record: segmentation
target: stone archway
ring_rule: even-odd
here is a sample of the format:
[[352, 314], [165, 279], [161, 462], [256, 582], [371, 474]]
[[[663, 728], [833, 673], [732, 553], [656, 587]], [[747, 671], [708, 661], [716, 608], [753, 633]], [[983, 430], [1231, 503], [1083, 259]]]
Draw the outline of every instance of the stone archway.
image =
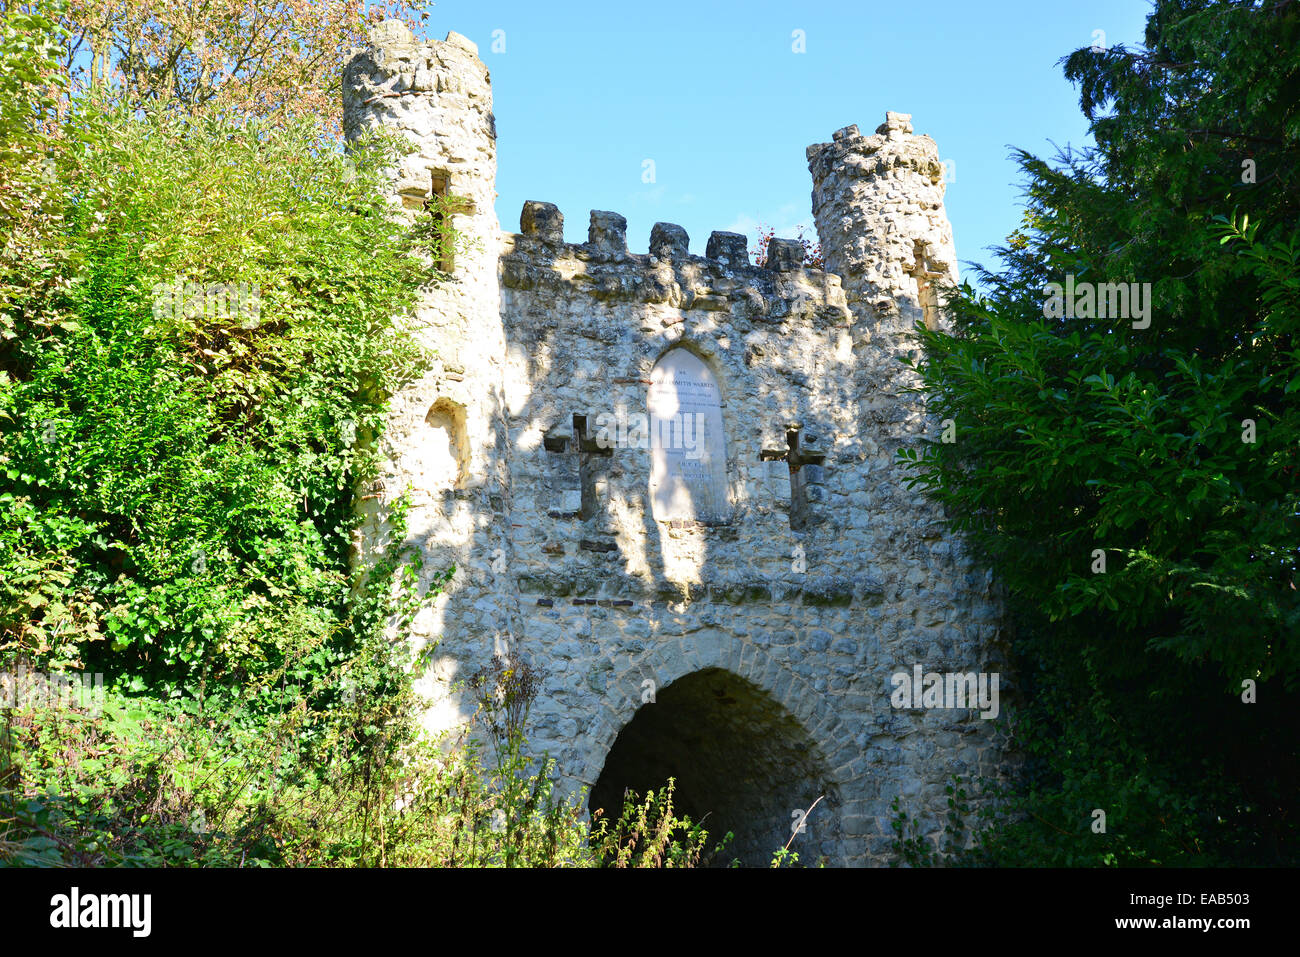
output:
[[669, 777], [675, 778], [675, 809], [708, 828], [711, 846], [729, 830], [736, 836], [716, 865], [739, 859], [744, 866], [768, 866], [775, 851], [789, 842], [800, 817], [818, 797], [822, 798], [790, 845], [804, 863], [812, 864], [820, 854], [834, 861], [841, 855], [841, 799], [823, 756], [797, 718], [762, 688], [724, 668], [708, 667], [685, 675], [657, 692], [656, 701], [642, 705], [617, 736], [589, 798], [589, 809], [617, 813], [625, 787], [640, 792], [663, 787]]

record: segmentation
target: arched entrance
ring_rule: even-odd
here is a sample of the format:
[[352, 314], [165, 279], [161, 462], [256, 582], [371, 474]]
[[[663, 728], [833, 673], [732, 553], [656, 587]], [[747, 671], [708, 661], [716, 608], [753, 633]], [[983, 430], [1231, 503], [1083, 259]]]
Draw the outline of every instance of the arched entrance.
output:
[[738, 859], [746, 866], [768, 866], [774, 852], [789, 842], [799, 818], [821, 796], [791, 845], [803, 864], [814, 864], [819, 854], [834, 860], [840, 855], [840, 800], [821, 754], [795, 717], [762, 689], [729, 671], [714, 667], [687, 674], [657, 692], [656, 701], [642, 705], [616, 738], [589, 798], [589, 808], [617, 815], [625, 788], [639, 792], [662, 788], [670, 776], [676, 780], [675, 809], [708, 828], [711, 846], [729, 830], [736, 836], [718, 865]]

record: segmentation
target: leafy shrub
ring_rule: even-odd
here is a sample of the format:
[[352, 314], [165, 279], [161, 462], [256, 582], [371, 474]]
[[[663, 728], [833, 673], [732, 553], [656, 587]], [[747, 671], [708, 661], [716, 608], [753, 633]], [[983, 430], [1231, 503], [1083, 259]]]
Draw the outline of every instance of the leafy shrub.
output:
[[602, 866], [618, 868], [691, 867], [717, 860], [733, 836], [729, 832], [710, 850], [708, 832], [701, 823], [691, 821], [689, 817], [678, 818], [673, 809], [674, 780], [670, 778], [661, 791], [650, 790], [642, 797], [631, 791], [626, 791], [618, 819], [598, 818], [592, 831], [591, 840], [597, 862]]
[[146, 686], [199, 699], [295, 661], [292, 669], [327, 668], [331, 642], [347, 633], [353, 488], [374, 471], [374, 437], [383, 427], [386, 395], [419, 367], [420, 353], [394, 322], [410, 308], [424, 275], [405, 230], [385, 215], [377, 183], [392, 150], [377, 146], [347, 156], [328, 148], [309, 125], [268, 128], [87, 107], [77, 121], [93, 146], [63, 160], [67, 207], [54, 243], [67, 273], [54, 294], [38, 286], [11, 303], [16, 335], [0, 353], [0, 464], [11, 484], [0, 498], [0, 653], [28, 656], [40, 664], [101, 670], [137, 691]]

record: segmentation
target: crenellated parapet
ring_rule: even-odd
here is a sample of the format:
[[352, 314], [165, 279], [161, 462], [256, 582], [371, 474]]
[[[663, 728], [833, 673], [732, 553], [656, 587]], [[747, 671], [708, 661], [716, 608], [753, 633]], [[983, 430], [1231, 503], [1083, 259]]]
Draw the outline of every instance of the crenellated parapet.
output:
[[665, 305], [677, 309], [724, 313], [739, 320], [763, 324], [802, 322], [821, 327], [847, 324], [850, 318], [841, 293], [839, 276], [803, 265], [803, 247], [793, 240], [772, 240], [764, 267], [751, 264], [745, 235], [715, 230], [709, 237], [704, 257], [690, 254], [688, 233], [677, 224], [655, 223], [646, 255], [628, 252], [625, 218], [615, 212], [591, 211], [587, 243], [566, 243], [563, 238], [563, 216], [554, 205], [529, 201], [521, 211], [521, 233], [502, 236], [501, 281], [504, 288], [588, 296], [596, 300]]

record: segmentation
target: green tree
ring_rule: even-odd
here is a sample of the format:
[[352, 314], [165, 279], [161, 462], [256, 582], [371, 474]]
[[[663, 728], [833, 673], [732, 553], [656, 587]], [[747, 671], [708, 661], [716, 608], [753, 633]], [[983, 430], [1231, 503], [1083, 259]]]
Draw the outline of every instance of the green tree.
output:
[[358, 4], [352, 0], [202, 0], [61, 0], [61, 62], [72, 85], [136, 107], [149, 104], [195, 114], [260, 117], [276, 122], [311, 116], [340, 136], [339, 65], [351, 49], [365, 44], [367, 22], [392, 17], [417, 30], [428, 15], [421, 0]]
[[[1300, 182], [1300, 11], [1295, 3], [1160, 0], [1149, 18], [1143, 49], [1078, 50], [1065, 60], [1065, 75], [1077, 83], [1097, 146], [1063, 153], [1054, 165], [1020, 152], [1028, 184], [1024, 225], [999, 252], [1003, 268], [980, 274], [983, 294], [966, 285], [951, 298], [955, 335], [917, 330], [924, 349], [917, 366], [936, 417], [955, 421], [957, 442], [903, 452], [919, 485], [930, 490], [995, 569], [1008, 592], [1024, 695], [1016, 736], [1026, 760], [1016, 816], [985, 835], [995, 861], [1066, 864], [1296, 861], [1299, 835], [1291, 814], [1297, 786], [1296, 679], [1300, 671], [1300, 435], [1297, 259]], [[1093, 832], [1093, 809], [1107, 811], [1106, 833]], [[1257, 704], [1241, 701], [1246, 681], [1256, 683]]]
[[0, 343], [16, 337], [13, 300], [41, 284], [54, 284], [65, 271], [54, 244], [63, 198], [55, 176], [56, 160], [71, 144], [57, 120], [57, 104], [67, 81], [57, 62], [62, 34], [56, 20], [60, 7], [55, 3], [47, 16], [5, 3], [0, 6]]

